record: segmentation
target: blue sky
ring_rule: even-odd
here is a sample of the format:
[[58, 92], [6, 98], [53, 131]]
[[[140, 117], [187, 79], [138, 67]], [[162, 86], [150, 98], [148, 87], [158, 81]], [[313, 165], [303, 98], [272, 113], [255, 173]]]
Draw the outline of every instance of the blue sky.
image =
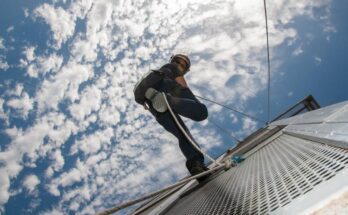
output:
[[[147, 112], [133, 101], [132, 89], [137, 80], [151, 68], [157, 68], [166, 63], [171, 54], [179, 52], [188, 54], [192, 61], [191, 71], [187, 76], [188, 83], [195, 93], [233, 107], [262, 119], [267, 120], [267, 76], [265, 27], [262, 1], [213, 1], [203, 0], [181, 1], [100, 1], [96, 3], [89, 0], [69, 1], [16, 1], [4, 0], [0, 9], [0, 156], [0, 213], [9, 214], [89, 214], [169, 184], [188, 174], [175, 138], [163, 130]], [[348, 80], [346, 59], [348, 46], [347, 2], [335, 0], [297, 1], [280, 0], [275, 2], [268, 1], [271, 54], [271, 119], [311, 93], [323, 107], [347, 100]], [[198, 123], [186, 120], [194, 135], [204, 150], [216, 157], [236, 142], [206, 121]], [[207, 102], [210, 118], [241, 139], [264, 125]]]

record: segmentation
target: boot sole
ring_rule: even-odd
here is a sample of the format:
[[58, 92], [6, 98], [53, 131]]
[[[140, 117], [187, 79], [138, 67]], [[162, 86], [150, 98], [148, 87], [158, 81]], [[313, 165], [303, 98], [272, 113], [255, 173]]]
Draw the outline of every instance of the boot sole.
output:
[[152, 70], [149, 72], [140, 79], [136, 84], [133, 90], [135, 98], [135, 101], [140, 104], [143, 105], [145, 101], [145, 95], [146, 90], [159, 84], [162, 80], [164, 76], [165, 75], [161, 72], [156, 70]]
[[162, 93], [161, 93], [156, 90], [152, 88], [150, 88], [146, 91], [145, 95], [145, 99], [146, 98], [152, 102], [152, 105], [154, 109], [158, 112], [162, 113], [166, 111], [167, 110], [167, 106], [163, 96]]

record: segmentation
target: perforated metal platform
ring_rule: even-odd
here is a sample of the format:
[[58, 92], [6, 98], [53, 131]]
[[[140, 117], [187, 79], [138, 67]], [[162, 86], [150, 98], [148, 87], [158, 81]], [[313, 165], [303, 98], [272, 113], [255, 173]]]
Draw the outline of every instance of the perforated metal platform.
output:
[[164, 214], [240, 214], [268, 214], [280, 208], [285, 206], [294, 200], [306, 194], [317, 186], [333, 177], [341, 171], [347, 169], [348, 161], [348, 151], [316, 142], [289, 135], [283, 133], [275, 139], [257, 150], [248, 157], [240, 166], [233, 168], [209, 182], [201, 188], [181, 198], [170, 208], [166, 210]]

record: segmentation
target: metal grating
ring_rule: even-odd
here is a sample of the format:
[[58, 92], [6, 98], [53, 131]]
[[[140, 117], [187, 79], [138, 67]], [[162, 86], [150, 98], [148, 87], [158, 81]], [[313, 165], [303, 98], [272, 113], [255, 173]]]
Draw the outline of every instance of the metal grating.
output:
[[233, 168], [211, 181], [201, 188], [183, 197], [172, 207], [164, 214], [267, 214], [288, 204], [296, 198], [310, 191], [317, 185], [332, 178], [341, 170], [347, 167], [348, 163], [348, 152], [342, 149], [336, 148], [285, 134], [283, 134], [247, 158], [242, 164], [237, 167]]

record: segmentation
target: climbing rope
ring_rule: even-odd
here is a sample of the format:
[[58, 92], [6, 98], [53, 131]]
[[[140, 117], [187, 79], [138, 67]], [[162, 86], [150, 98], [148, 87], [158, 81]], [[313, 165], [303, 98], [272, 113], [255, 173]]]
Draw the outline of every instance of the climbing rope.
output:
[[182, 185], [183, 184], [190, 181], [204, 176], [210, 173], [220, 169], [223, 167], [227, 169], [231, 167], [231, 162], [228, 161], [228, 160], [223, 163], [221, 163], [217, 161], [210, 156], [199, 148], [196, 142], [188, 135], [186, 131], [181, 125], [174, 113], [167, 99], [166, 94], [162, 92], [163, 97], [169, 111], [178, 127], [189, 141], [195, 148], [197, 150], [205, 156], [214, 163], [214, 167], [206, 171], [178, 182], [174, 184], [162, 189], [158, 191], [153, 192], [147, 195], [134, 200], [129, 201], [112, 208], [107, 209], [100, 213], [97, 214], [100, 215], [105, 215], [114, 213], [120, 210], [145, 200], [172, 189]]
[[265, 121], [260, 119], [250, 115], [250, 114], [243, 113], [243, 112], [238, 110], [225, 105], [209, 99], [203, 97], [198, 95], [194, 95], [197, 97], [209, 102], [213, 103], [222, 107], [230, 110], [240, 114], [244, 116], [259, 122], [261, 122], [265, 124], [268, 122]]
[[204, 155], [215, 164], [215, 166], [219, 164], [218, 162], [206, 153], [203, 152], [195, 141], [188, 135], [186, 131], [182, 126], [180, 122], [179, 122], [172, 109], [168, 101], [165, 93], [163, 91], [162, 94], [164, 98], [164, 100], [167, 106], [169, 111], [173, 118], [175, 122], [181, 131], [189, 141], [196, 150], [200, 152]]
[[268, 70], [268, 86], [267, 107], [268, 112], [267, 115], [267, 125], [270, 121], [270, 90], [271, 74], [270, 59], [269, 42], [268, 24], [267, 8], [266, 4], [266, 0], [264, 0], [264, 8], [265, 20], [266, 32], [267, 48], [267, 52]]
[[120, 210], [140, 202], [158, 195], [172, 189], [182, 185], [190, 181], [207, 175], [211, 173], [219, 170], [223, 168], [227, 168], [227, 169], [231, 167], [231, 162], [226, 162], [224, 163], [219, 165], [199, 174], [195, 175], [183, 180], [159, 190], [131, 201], [126, 202], [114, 207], [105, 210], [101, 212], [96, 214], [97, 215], [108, 215], [116, 212]]
[[207, 120], [215, 126], [222, 131], [227, 134], [233, 139], [237, 142], [240, 143], [241, 141], [230, 132], [224, 128], [220, 126], [214, 121], [210, 119]]

